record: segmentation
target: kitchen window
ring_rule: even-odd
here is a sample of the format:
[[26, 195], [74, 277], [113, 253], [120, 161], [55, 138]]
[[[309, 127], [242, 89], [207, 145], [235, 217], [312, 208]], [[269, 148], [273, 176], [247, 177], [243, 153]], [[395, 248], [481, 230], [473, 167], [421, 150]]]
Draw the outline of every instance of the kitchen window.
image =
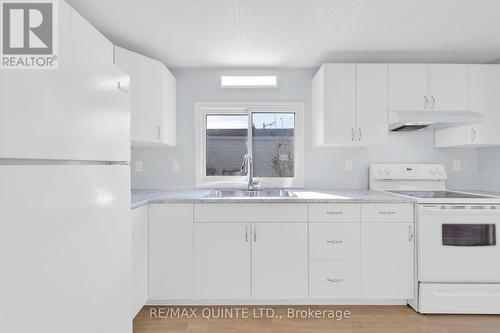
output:
[[196, 187], [246, 187], [246, 174], [240, 170], [245, 154], [251, 154], [254, 168], [253, 177], [258, 180], [263, 187], [303, 187], [303, 103], [197, 103], [195, 107], [196, 163]]

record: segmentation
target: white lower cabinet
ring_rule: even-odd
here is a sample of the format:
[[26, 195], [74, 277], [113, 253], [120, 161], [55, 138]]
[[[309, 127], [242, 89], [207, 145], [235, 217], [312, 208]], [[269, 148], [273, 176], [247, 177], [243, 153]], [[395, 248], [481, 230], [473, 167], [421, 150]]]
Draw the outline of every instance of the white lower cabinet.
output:
[[216, 300], [249, 299], [251, 294], [250, 276], [250, 224], [236, 223], [196, 223], [195, 228], [195, 298], [201, 300]]
[[334, 299], [361, 299], [361, 265], [359, 261], [318, 261], [310, 263], [310, 297], [315, 299], [319, 298]]
[[252, 225], [252, 298], [257, 299], [303, 299], [308, 297], [308, 258], [307, 254], [308, 240], [308, 236], [307, 223], [260, 223]]
[[[345, 299], [390, 300], [410, 299], [414, 297], [414, 208], [412, 204], [373, 204], [288, 204], [242, 204], [154, 204], [149, 206], [149, 304], [171, 304], [176, 301], [205, 302], [262, 301], [262, 304], [283, 300], [341, 300]], [[290, 216], [289, 209], [293, 210], [296, 216], [287, 221]]]
[[398, 223], [368, 222], [362, 224], [362, 282], [363, 298], [380, 299], [410, 299], [414, 297], [413, 269], [414, 261], [414, 240], [413, 223]]
[[193, 204], [151, 204], [149, 208], [149, 293], [150, 301], [173, 300], [188, 300], [193, 298]]
[[146, 303], [148, 299], [148, 232], [148, 206], [143, 206], [132, 210], [131, 215], [131, 240], [132, 262], [132, 317], [135, 317]]
[[307, 223], [213, 223], [195, 223], [195, 297], [200, 300], [265, 299], [303, 299], [308, 298]]

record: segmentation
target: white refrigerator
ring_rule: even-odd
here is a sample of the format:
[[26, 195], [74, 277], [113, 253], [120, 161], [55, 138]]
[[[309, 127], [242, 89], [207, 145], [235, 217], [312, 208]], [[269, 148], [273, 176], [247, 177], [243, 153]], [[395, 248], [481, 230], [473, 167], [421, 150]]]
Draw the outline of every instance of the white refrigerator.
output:
[[[96, 52], [75, 59], [75, 49], [65, 42], [64, 32], [60, 32], [60, 61], [58, 70], [0, 70], [0, 332], [77, 333], [128, 333], [132, 331], [131, 307], [130, 198], [130, 96], [117, 85], [125, 86], [129, 77], [113, 65], [112, 61], [102, 61]], [[108, 45], [103, 42], [101, 46], [106, 53]], [[81, 39], [73, 42], [81, 44]]]

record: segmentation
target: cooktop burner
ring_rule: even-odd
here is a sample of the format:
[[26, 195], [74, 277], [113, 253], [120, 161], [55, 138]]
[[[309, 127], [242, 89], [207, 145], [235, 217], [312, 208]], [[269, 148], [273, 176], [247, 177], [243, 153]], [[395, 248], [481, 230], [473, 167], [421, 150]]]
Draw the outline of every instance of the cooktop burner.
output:
[[425, 198], [448, 199], [466, 199], [470, 198], [473, 199], [490, 198], [492, 197], [479, 195], [463, 193], [458, 192], [446, 191], [390, 191], [390, 192], [409, 196], [419, 198]]

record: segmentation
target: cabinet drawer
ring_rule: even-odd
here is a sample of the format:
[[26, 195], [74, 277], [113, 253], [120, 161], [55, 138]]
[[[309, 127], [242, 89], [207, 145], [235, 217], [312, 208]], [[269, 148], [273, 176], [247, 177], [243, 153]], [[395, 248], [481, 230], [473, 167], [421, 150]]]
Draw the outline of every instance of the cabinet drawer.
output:
[[359, 261], [355, 261], [351, 262], [310, 262], [310, 297], [313, 298], [344, 299], [351, 298], [361, 298], [361, 267]]
[[307, 204], [245, 204], [196, 204], [194, 207], [194, 222], [241, 222], [245, 223], [252, 222], [308, 222], [308, 208]]
[[414, 206], [411, 204], [366, 204], [361, 206], [361, 221], [364, 222], [409, 222], [413, 222], [414, 218]]
[[337, 222], [360, 221], [360, 204], [310, 204], [309, 207], [309, 222]]
[[330, 224], [320, 223], [311, 223], [309, 226], [309, 238], [310, 260], [352, 260], [350, 261], [360, 260], [360, 224], [353, 222], [351, 223], [334, 223]]

